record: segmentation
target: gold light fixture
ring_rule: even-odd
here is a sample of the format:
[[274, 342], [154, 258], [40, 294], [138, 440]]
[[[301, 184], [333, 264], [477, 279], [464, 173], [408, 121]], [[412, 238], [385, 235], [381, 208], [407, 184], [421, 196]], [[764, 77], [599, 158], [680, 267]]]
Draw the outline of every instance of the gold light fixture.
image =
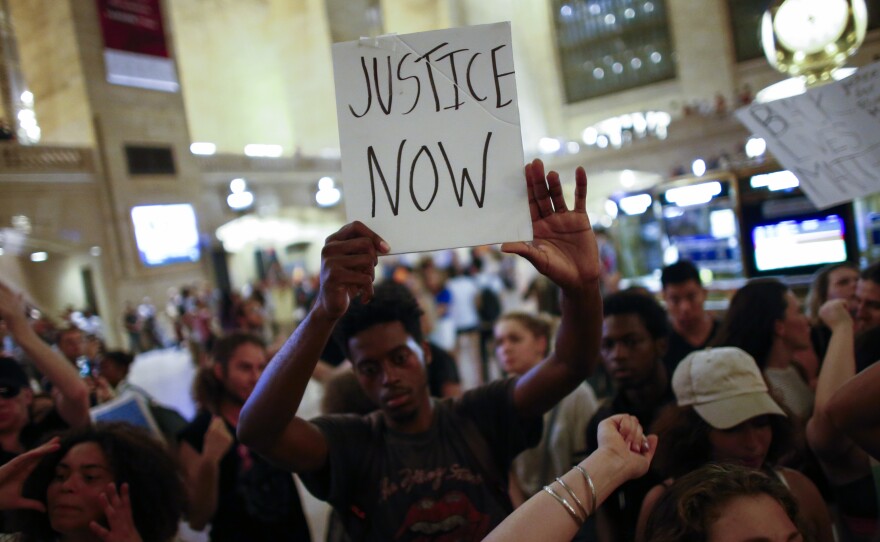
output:
[[816, 86], [841, 78], [837, 71], [845, 64], [848, 57], [854, 54], [864, 40], [867, 27], [867, 9], [864, 0], [773, 0], [763, 17], [761, 32], [764, 51], [769, 62], [776, 70], [794, 77], [801, 78], [806, 87]]

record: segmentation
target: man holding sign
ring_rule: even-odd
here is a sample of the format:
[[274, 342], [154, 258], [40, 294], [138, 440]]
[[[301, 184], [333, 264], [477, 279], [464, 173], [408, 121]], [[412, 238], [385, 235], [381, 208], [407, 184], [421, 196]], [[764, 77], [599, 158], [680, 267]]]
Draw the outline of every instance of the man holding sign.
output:
[[[323, 250], [320, 291], [312, 310], [268, 366], [242, 411], [238, 430], [241, 441], [287, 469], [298, 473], [311, 493], [328, 501], [341, 513], [354, 540], [480, 540], [512, 510], [506, 494], [508, 466], [515, 455], [541, 438], [542, 416], [589, 375], [597, 363], [602, 314], [598, 283], [599, 265], [596, 241], [584, 207], [588, 183], [583, 168], [576, 170], [575, 209], [567, 209], [557, 173], [545, 174], [543, 164], [537, 159], [525, 168], [533, 241], [505, 243], [501, 250], [522, 256], [562, 289], [562, 316], [553, 354], [526, 374], [471, 390], [458, 399], [433, 401], [428, 394], [426, 369], [431, 357], [418, 325], [419, 310], [412, 299], [384, 286], [372, 287], [377, 257], [394, 249], [361, 222], [350, 223], [328, 238]], [[295, 416], [312, 372], [335, 328], [363, 389], [381, 409], [368, 417], [333, 415], [307, 421]]]

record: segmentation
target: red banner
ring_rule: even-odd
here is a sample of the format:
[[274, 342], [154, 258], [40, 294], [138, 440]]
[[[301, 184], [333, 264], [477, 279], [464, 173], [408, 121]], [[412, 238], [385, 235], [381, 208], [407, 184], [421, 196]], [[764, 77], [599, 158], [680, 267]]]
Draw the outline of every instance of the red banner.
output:
[[100, 22], [104, 39], [105, 48], [165, 58], [169, 57], [165, 36], [160, 5], [160, 0], [97, 0]]

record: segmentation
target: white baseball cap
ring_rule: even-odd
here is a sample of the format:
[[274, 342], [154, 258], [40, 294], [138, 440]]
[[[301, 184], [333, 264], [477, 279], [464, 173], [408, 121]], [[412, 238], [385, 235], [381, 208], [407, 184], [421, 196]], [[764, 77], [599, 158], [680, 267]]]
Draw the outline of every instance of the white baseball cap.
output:
[[672, 386], [679, 406], [691, 405], [704, 421], [716, 429], [728, 429], [755, 417], [768, 414], [786, 416], [784, 412], [768, 393], [768, 388], [754, 359], [741, 349], [733, 347], [718, 347], [692, 352], [680, 362], [672, 377]]

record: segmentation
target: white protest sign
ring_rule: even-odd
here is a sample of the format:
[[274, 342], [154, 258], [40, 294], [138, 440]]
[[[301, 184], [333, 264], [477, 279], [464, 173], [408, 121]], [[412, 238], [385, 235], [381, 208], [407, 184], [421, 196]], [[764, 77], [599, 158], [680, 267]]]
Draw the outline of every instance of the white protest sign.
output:
[[842, 80], [809, 90], [804, 94], [767, 103], [753, 104], [736, 112], [738, 119], [757, 135], [765, 139], [767, 146], [780, 163], [798, 177], [801, 187], [814, 205], [821, 209], [880, 191], [880, 62], [859, 69], [855, 74]]
[[404, 35], [391, 35], [332, 45], [347, 220], [360, 220], [383, 237], [395, 254], [533, 239], [523, 169], [524, 164], [509, 22]]

